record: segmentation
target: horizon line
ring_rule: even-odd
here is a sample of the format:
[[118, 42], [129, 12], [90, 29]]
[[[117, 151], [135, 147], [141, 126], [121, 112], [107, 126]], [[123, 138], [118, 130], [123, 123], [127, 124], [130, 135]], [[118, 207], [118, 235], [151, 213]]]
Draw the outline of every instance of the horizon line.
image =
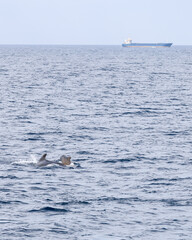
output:
[[[54, 43], [0, 43], [0, 46], [122, 46], [122, 44], [70, 44]], [[192, 44], [174, 44], [171, 46], [192, 46]]]

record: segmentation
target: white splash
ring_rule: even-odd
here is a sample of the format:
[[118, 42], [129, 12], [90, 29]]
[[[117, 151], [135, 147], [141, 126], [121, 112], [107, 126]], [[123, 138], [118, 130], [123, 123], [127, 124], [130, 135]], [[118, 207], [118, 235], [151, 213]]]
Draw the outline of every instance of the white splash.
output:
[[12, 164], [25, 165], [33, 164], [36, 165], [37, 163], [37, 159], [34, 155], [30, 155], [30, 157], [26, 159], [20, 159], [13, 162], [12, 163]]

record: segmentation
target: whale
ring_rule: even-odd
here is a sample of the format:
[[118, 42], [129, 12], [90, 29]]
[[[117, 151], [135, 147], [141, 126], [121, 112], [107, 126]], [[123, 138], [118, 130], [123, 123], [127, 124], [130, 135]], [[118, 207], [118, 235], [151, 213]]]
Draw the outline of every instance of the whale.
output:
[[71, 156], [62, 155], [60, 158], [61, 164], [65, 166], [70, 165], [72, 164], [71, 160]]
[[42, 156], [37, 163], [37, 166], [40, 167], [46, 166], [51, 164], [55, 164], [57, 162], [50, 161], [46, 159], [47, 154], [43, 154]]
[[73, 167], [75, 166], [74, 163], [71, 162], [71, 156], [62, 155], [59, 160], [59, 162], [51, 161], [47, 160], [46, 158], [47, 154], [45, 154], [47, 153], [43, 154], [41, 158], [38, 160], [37, 165], [38, 167], [42, 167], [52, 164], [54, 164], [62, 166], [66, 166]]

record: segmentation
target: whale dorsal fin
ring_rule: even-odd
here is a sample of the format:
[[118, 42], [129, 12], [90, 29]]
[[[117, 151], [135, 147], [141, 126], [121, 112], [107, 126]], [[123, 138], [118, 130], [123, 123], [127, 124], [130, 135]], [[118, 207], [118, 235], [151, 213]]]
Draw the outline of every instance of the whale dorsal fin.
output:
[[40, 157], [39, 161], [47, 160], [46, 159], [47, 154], [43, 154], [41, 158]]

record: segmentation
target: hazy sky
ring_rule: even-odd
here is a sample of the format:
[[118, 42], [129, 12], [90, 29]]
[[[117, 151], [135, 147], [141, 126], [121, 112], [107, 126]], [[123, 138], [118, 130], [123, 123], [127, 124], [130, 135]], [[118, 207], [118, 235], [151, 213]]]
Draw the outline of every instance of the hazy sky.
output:
[[120, 45], [124, 39], [131, 37], [136, 42], [172, 42], [176, 45], [192, 45], [192, 0], [99, 0], [0, 0], [0, 44], [110, 44]]

